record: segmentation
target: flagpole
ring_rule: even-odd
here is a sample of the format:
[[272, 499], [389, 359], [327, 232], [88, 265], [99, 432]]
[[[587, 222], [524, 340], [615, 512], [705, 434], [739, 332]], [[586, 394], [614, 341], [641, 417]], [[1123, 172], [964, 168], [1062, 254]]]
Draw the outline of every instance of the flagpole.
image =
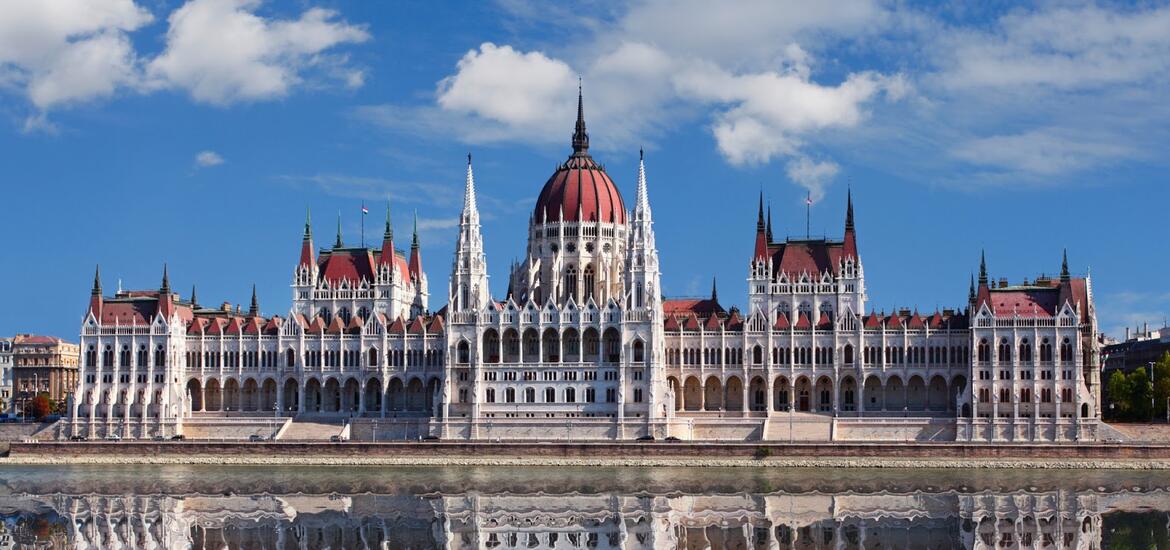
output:
[[362, 210], [361, 221], [361, 236], [362, 248], [365, 248], [364, 235], [364, 221], [367, 211], [363, 200], [361, 210]]

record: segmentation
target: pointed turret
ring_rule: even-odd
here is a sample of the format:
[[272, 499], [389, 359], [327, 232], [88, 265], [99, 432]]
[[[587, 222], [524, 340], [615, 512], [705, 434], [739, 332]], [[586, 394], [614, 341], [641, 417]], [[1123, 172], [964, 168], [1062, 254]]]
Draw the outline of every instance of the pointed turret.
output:
[[259, 316], [260, 312], [255, 284], [253, 284], [252, 287], [251, 301], [248, 315], [251, 317], [255, 317]]
[[100, 275], [100, 265], [96, 265], [95, 268], [94, 280], [91, 292], [91, 298], [89, 307], [89, 311], [91, 312], [100, 319], [101, 311], [103, 303], [102, 290]]
[[1062, 283], [1066, 283], [1070, 281], [1071, 277], [1068, 265], [1067, 254], [1067, 250], [1065, 249], [1062, 254], [1062, 267], [1061, 271], [1060, 280]]
[[644, 150], [639, 149], [639, 164], [637, 178], [635, 208], [633, 216], [634, 221], [651, 221], [651, 213], [648, 198], [644, 161]]
[[851, 189], [847, 191], [847, 207], [845, 223], [844, 244], [845, 254], [857, 258], [858, 256], [857, 246], [854, 222], [854, 216]]
[[980, 264], [979, 277], [978, 282], [981, 287], [987, 285], [988, 281], [988, 275], [986, 267], [985, 255], [985, 251], [981, 250], [981, 257]]
[[650, 307], [653, 315], [658, 315], [661, 310], [658, 296], [661, 287], [658, 256], [653, 228], [652, 212], [649, 200], [644, 150], [640, 149], [638, 167], [635, 205], [631, 218], [626, 250], [625, 298], [627, 307], [638, 308]]
[[716, 278], [714, 275], [712, 279], [711, 297], [711, 301], [718, 304], [717, 291], [717, 287]]
[[574, 133], [572, 139], [572, 145], [575, 156], [588, 156], [589, 140], [583, 113], [583, 94], [579, 77], [579, 90], [577, 116]]
[[420, 249], [418, 236], [417, 223], [417, 212], [415, 212], [414, 217], [412, 242], [408, 268], [411, 277], [416, 280], [420, 279], [422, 270]]
[[771, 211], [770, 200], [769, 202], [767, 211], [766, 232], [766, 238], [768, 243], [770, 244], [774, 242], [773, 232], [772, 228]]
[[472, 161], [472, 155], [468, 152], [463, 206], [460, 215], [459, 230], [449, 286], [449, 303], [454, 309], [461, 310], [481, 309], [486, 306], [490, 299], [486, 269], [486, 257], [483, 250], [483, 245]]
[[768, 244], [764, 214], [764, 206], [763, 193], [761, 189], [759, 200], [757, 223], [757, 231], [754, 252], [754, 259], [763, 259], [767, 257]]
[[193, 283], [190, 295], [190, 302], [193, 308], [197, 308], [198, 303], [196, 291], [196, 287]]
[[393, 269], [395, 254], [391, 216], [391, 210], [389, 200], [387, 200], [386, 209], [386, 216], [382, 246], [378, 262], [379, 266], [388, 265]]
[[315, 262], [313, 246], [313, 242], [311, 224], [311, 213], [307, 207], [306, 212], [306, 219], [304, 229], [302, 247], [299, 263], [300, 266], [312, 266]]
[[972, 273], [970, 277], [969, 292], [969, 302], [973, 302], [976, 296], [975, 283], [975, 279]]
[[159, 292], [158, 309], [160, 314], [169, 320], [174, 311], [174, 304], [169, 281], [168, 268], [166, 263], [164, 263], [162, 281]]
[[338, 210], [336, 240], [333, 248], [342, 248], [344, 245], [342, 237], [341, 218], [341, 214]]

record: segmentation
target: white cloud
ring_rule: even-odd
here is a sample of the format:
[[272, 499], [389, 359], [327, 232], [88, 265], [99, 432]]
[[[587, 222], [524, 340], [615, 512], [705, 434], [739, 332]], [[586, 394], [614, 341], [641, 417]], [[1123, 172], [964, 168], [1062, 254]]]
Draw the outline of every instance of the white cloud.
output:
[[961, 143], [952, 151], [953, 156], [968, 163], [1002, 170], [1039, 176], [1053, 176], [1096, 166], [1137, 154], [1127, 146], [1101, 135], [1081, 136], [1059, 130], [1045, 128], [1014, 134], [998, 135], [974, 139]]
[[[151, 22], [152, 15], [129, 0], [48, 0], [29, 2], [18, 0], [0, 0], [0, 68], [5, 85], [26, 94], [31, 103], [41, 112], [54, 107], [110, 96], [120, 88], [136, 86], [138, 81], [138, 61], [127, 34]], [[26, 128], [45, 127], [48, 122], [34, 114], [26, 124]]]
[[564, 112], [570, 112], [575, 98], [576, 74], [565, 62], [550, 58], [539, 52], [520, 52], [509, 46], [497, 46], [491, 43], [483, 43], [478, 50], [471, 50], [458, 62], [455, 74], [439, 81], [436, 102], [445, 111], [474, 116], [488, 122], [499, 138], [504, 139], [517, 135], [548, 139], [554, 134], [563, 136], [565, 127]]
[[225, 161], [222, 156], [215, 152], [210, 150], [205, 150], [198, 153], [195, 157], [195, 163], [197, 167], [211, 167], [223, 164]]
[[818, 202], [824, 195], [824, 191], [827, 186], [838, 173], [840, 169], [838, 165], [830, 161], [818, 162], [803, 156], [790, 161], [786, 165], [786, 172], [790, 180], [807, 189], [812, 200]]
[[[363, 28], [337, 20], [337, 12], [319, 8], [310, 8], [297, 19], [266, 19], [252, 12], [259, 6], [258, 0], [192, 0], [170, 14], [165, 51], [148, 64], [147, 72], [153, 86], [185, 89], [198, 101], [221, 105], [239, 101], [268, 99], [285, 96], [291, 87], [302, 81], [304, 71], [322, 62], [321, 53], [339, 44], [364, 42], [371, 37]], [[350, 86], [361, 83], [361, 78], [349, 73], [344, 82]]]

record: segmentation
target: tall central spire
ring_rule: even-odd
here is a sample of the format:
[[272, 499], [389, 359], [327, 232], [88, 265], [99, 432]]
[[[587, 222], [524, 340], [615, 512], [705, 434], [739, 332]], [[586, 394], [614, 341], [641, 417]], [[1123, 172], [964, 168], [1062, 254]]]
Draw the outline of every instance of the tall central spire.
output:
[[588, 135], [583, 114], [583, 96], [580, 78], [579, 76], [579, 88], [577, 118], [574, 133], [572, 139], [572, 145], [575, 156], [584, 156], [588, 155], [589, 141]]

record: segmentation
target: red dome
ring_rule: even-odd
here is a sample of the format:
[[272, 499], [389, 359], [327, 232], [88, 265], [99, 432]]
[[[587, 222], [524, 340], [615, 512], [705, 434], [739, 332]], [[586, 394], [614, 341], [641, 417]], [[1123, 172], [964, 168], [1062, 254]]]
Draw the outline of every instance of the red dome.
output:
[[626, 220], [622, 198], [616, 186], [603, 169], [588, 155], [589, 141], [583, 114], [583, 101], [579, 91], [579, 99], [576, 125], [572, 140], [573, 153], [565, 163], [558, 168], [545, 184], [538, 198], [534, 212], [535, 223], [566, 221], [571, 222], [600, 222], [624, 224]]
[[552, 175], [545, 184], [536, 204], [534, 215], [536, 223], [565, 221], [570, 222], [600, 222], [625, 224], [625, 211], [622, 198], [616, 186], [601, 166], [597, 165], [589, 156], [574, 155]]

